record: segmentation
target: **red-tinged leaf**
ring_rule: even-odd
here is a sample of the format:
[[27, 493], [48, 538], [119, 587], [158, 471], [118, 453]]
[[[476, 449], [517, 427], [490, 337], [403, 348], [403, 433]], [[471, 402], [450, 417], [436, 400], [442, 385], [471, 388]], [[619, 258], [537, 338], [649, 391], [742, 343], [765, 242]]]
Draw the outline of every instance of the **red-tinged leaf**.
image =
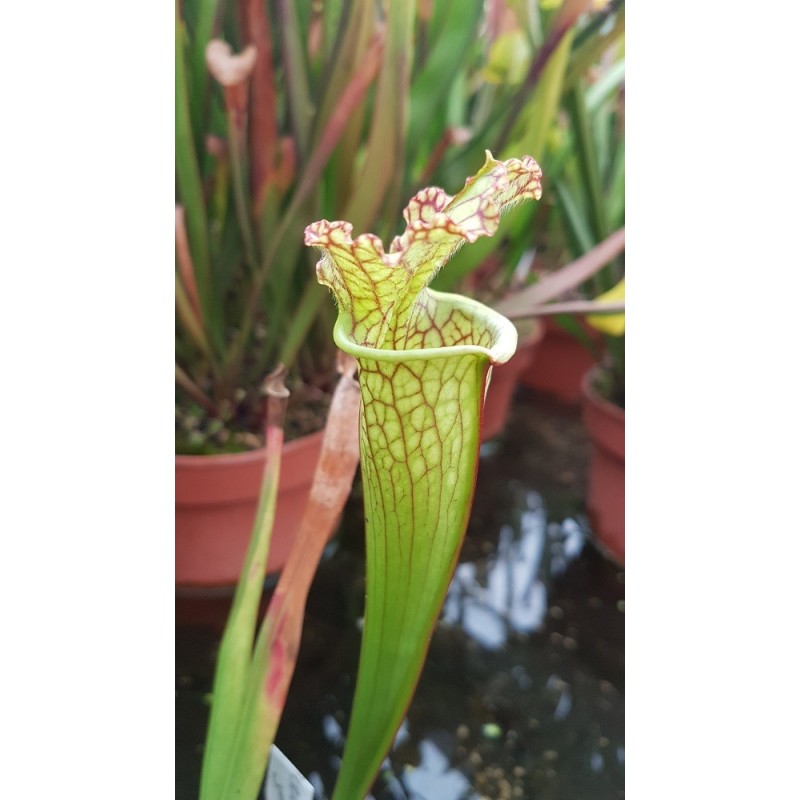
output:
[[182, 206], [176, 206], [175, 213], [175, 225], [176, 257], [179, 268], [180, 279], [192, 308], [199, 321], [202, 320], [202, 314], [194, 270], [189, 247], [188, 238], [185, 225], [185, 214]]
[[496, 309], [509, 318], [519, 318], [537, 313], [537, 308], [561, 296], [584, 283], [624, 250], [625, 244], [625, 229], [622, 228], [570, 264], [544, 277], [533, 285], [514, 293], [495, 304]]
[[231, 757], [223, 798], [255, 797], [266, 768], [270, 746], [273, 742], [295, 666], [300, 643], [305, 605], [309, 589], [323, 550], [338, 522], [351, 489], [359, 458], [358, 431], [359, 388], [352, 376], [356, 364], [352, 358], [348, 363], [334, 393], [326, 424], [321, 453], [315, 473], [309, 498], [296, 539], [271, 600], [257, 639], [247, 676], [243, 709], [232, 745]]
[[278, 144], [278, 129], [277, 106], [273, 60], [271, 26], [265, 0], [246, 0], [244, 17], [246, 41], [254, 45], [258, 52], [251, 80], [250, 93], [250, 153], [251, 191], [256, 209], [260, 209], [274, 169]]
[[212, 704], [201, 777], [200, 800], [227, 800], [234, 795], [224, 794], [230, 764], [234, 756], [235, 735], [248, 699], [246, 692], [246, 679], [251, 662], [253, 644], [274, 519], [284, 436], [283, 429], [288, 393], [283, 383], [285, 371], [281, 366], [266, 379], [263, 389], [267, 397], [266, 462], [253, 531], [218, 654], [212, 697]]

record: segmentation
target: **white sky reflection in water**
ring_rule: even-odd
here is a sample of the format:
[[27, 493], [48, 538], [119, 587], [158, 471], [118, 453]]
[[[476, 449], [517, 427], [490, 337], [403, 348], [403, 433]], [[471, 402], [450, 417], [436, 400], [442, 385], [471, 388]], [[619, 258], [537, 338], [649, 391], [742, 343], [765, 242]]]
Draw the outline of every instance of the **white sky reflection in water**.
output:
[[[470, 788], [469, 782], [462, 772], [451, 768], [447, 758], [432, 741], [425, 739], [419, 744], [420, 762], [417, 767], [407, 769], [403, 776], [403, 782], [410, 795], [411, 800], [454, 800], [462, 798]], [[477, 797], [472, 792], [469, 797]]]
[[576, 521], [568, 519], [561, 523], [548, 523], [541, 498], [537, 493], [529, 492], [526, 499], [527, 509], [521, 513], [517, 532], [508, 524], [501, 528], [496, 555], [488, 558], [485, 585], [478, 579], [478, 569], [476, 563], [462, 563], [457, 567], [444, 604], [442, 622], [453, 625], [461, 625], [467, 635], [489, 650], [497, 650], [505, 644], [509, 629], [519, 633], [530, 633], [542, 629], [547, 612], [547, 591], [543, 576], [562, 574], [570, 561], [579, 555], [585, 540], [585, 535]]
[[[549, 522], [539, 493], [528, 492], [517, 526], [505, 525], [500, 529], [496, 552], [485, 559], [485, 570], [479, 570], [479, 563], [462, 563], [457, 567], [443, 607], [441, 623], [461, 626], [466, 634], [488, 650], [498, 650], [507, 642], [509, 630], [525, 634], [543, 630], [548, 609], [547, 583], [551, 577], [562, 573], [581, 552], [587, 536], [577, 521], [569, 518], [560, 523]], [[394, 771], [390, 754], [382, 765], [383, 792], [397, 800], [479, 800], [464, 772], [451, 767], [450, 761], [433, 740], [426, 738], [419, 742], [420, 761], [417, 766]], [[555, 675], [551, 675], [546, 686], [556, 695], [554, 718], [561, 721], [572, 709], [572, 698], [568, 685]], [[344, 732], [333, 716], [327, 715], [323, 721], [324, 736], [338, 749], [344, 744]], [[533, 680], [522, 666], [516, 665], [510, 674], [522, 689], [529, 688]], [[317, 798], [326, 798], [319, 773], [310, 776]], [[391, 749], [409, 738], [408, 722], [404, 720]], [[592, 754], [591, 769], [597, 770], [599, 754]], [[334, 757], [336, 768], [341, 758]], [[375, 800], [370, 794], [365, 800]]]

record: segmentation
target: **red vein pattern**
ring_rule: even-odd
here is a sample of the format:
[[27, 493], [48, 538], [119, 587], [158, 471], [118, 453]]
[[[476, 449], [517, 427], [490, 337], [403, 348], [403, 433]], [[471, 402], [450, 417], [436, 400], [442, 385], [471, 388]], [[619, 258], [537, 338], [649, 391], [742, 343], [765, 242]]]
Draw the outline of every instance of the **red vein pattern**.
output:
[[542, 170], [531, 156], [499, 162], [487, 151], [486, 162], [477, 175], [467, 181], [464, 188], [454, 198], [435, 187], [421, 190], [410, 202], [403, 213], [408, 227], [402, 235], [394, 239], [388, 253], [384, 251], [383, 243], [372, 234], [363, 234], [352, 240], [352, 225], [347, 222], [322, 220], [306, 227], [305, 244], [320, 247], [322, 255], [317, 267], [318, 280], [332, 289], [341, 310], [353, 317], [352, 339], [358, 345], [383, 348], [391, 328], [394, 332], [391, 343], [405, 339], [402, 328], [413, 327], [414, 307], [424, 296], [424, 290], [438, 271], [461, 245], [495, 233], [503, 210], [525, 199], [540, 199]]
[[422, 189], [405, 209], [406, 231], [394, 240], [387, 254], [379, 238], [365, 233], [353, 240], [350, 223], [321, 221], [306, 228], [306, 244], [319, 247], [323, 254], [316, 268], [319, 281], [331, 288], [339, 304], [338, 345], [358, 358], [361, 396], [360, 443], [367, 529], [367, 601], [359, 671], [346, 748], [333, 800], [364, 798], [400, 724], [422, 668], [430, 637], [454, 568], [468, 522], [476, 474], [483, 400], [491, 366], [509, 359], [517, 346], [514, 325], [497, 313], [468, 299], [427, 290], [428, 283], [459, 246], [496, 232], [501, 211], [517, 201], [541, 197], [541, 170], [531, 157], [498, 163], [488, 152], [485, 165], [454, 198], [437, 188]]

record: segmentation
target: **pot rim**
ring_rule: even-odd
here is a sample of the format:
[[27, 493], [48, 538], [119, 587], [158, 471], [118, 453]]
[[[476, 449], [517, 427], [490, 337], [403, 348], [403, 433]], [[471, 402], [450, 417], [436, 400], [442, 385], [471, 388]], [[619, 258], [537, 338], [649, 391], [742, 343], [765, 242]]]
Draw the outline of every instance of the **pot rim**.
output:
[[[266, 446], [237, 453], [208, 454], [204, 455], [175, 454], [176, 466], [189, 467], [197, 467], [203, 464], [211, 464], [222, 467], [231, 465], [242, 465], [265, 459], [266, 453]], [[282, 451], [283, 456], [288, 455], [301, 448], [310, 445], [324, 435], [324, 429], [292, 440], [283, 444]]]
[[594, 379], [602, 367], [600, 364], [595, 364], [586, 372], [581, 380], [581, 389], [585, 399], [608, 415], [620, 421], [624, 424], [625, 418], [625, 410], [617, 405], [599, 395], [594, 388]]

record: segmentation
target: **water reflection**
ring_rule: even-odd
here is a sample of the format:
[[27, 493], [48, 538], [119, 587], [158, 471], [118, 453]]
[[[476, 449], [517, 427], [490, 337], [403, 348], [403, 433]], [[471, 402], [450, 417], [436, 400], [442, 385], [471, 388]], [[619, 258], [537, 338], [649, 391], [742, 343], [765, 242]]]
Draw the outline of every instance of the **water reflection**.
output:
[[[390, 756], [382, 763], [379, 775], [381, 797], [393, 800], [478, 800], [479, 796], [471, 789], [469, 781], [463, 772], [454, 768], [440, 746], [431, 737], [419, 741], [418, 749], [420, 758], [418, 766], [406, 765], [399, 779]], [[326, 715], [323, 720], [323, 735], [340, 753], [344, 745], [343, 731], [332, 715]], [[309, 774], [309, 780], [314, 788], [314, 800], [327, 800], [322, 777], [317, 771]], [[404, 719], [393, 744], [392, 751], [409, 738], [408, 722]], [[340, 757], [333, 757], [331, 766], [337, 770], [341, 761]], [[364, 800], [375, 800], [374, 796], [370, 794]], [[447, 738], [447, 734], [441, 733], [440, 738]]]
[[[501, 526], [495, 553], [474, 562], [464, 562], [457, 567], [443, 607], [441, 624], [461, 627], [465, 634], [488, 651], [500, 651], [506, 644], [510, 633], [530, 634], [544, 629], [548, 612], [548, 588], [551, 578], [560, 574], [580, 555], [586, 540], [586, 531], [574, 520], [569, 518], [560, 523], [548, 522], [542, 498], [537, 492], [527, 491], [521, 497], [521, 509], [512, 523]], [[398, 746], [410, 738], [407, 719], [403, 721], [389, 756], [382, 764], [375, 790], [382, 800], [479, 800], [480, 796], [473, 787], [464, 770], [464, 758], [456, 758], [457, 768], [451, 762], [453, 736], [443, 731], [430, 732], [418, 742], [419, 763], [415, 766], [405, 763], [408, 753], [394, 767], [392, 759]], [[544, 688], [555, 723], [567, 719], [573, 707], [573, 695], [569, 684], [558, 675], [551, 673]], [[323, 733], [337, 755], [331, 756], [330, 765], [334, 773], [338, 771], [345, 739], [342, 728], [332, 715], [323, 717]], [[531, 692], [534, 681], [524, 666], [518, 663], [509, 668], [508, 675], [521, 692]], [[604, 758], [598, 751], [588, 754], [588, 768], [594, 773], [604, 770]], [[308, 777], [315, 788], [315, 800], [327, 800], [320, 773], [314, 773]], [[482, 727], [482, 737], [487, 740], [500, 739], [502, 731], [498, 725], [490, 722]], [[370, 794], [365, 800], [375, 800]]]
[[469, 782], [463, 773], [450, 767], [450, 762], [434, 743], [426, 738], [419, 743], [420, 763], [416, 768], [408, 767], [403, 777], [405, 786], [409, 793], [409, 800], [459, 800], [478, 797], [470, 791]]
[[496, 555], [487, 559], [485, 581], [480, 581], [478, 564], [473, 562], [462, 563], [457, 567], [444, 604], [442, 622], [451, 625], [460, 625], [469, 636], [488, 650], [498, 650], [507, 642], [509, 630], [525, 634], [542, 630], [547, 612], [547, 578], [564, 572], [568, 564], [580, 554], [586, 538], [585, 533], [574, 519], [567, 519], [561, 523], [548, 523], [541, 496], [534, 492], [527, 492], [524, 507], [516, 527], [508, 524], [501, 527]]

